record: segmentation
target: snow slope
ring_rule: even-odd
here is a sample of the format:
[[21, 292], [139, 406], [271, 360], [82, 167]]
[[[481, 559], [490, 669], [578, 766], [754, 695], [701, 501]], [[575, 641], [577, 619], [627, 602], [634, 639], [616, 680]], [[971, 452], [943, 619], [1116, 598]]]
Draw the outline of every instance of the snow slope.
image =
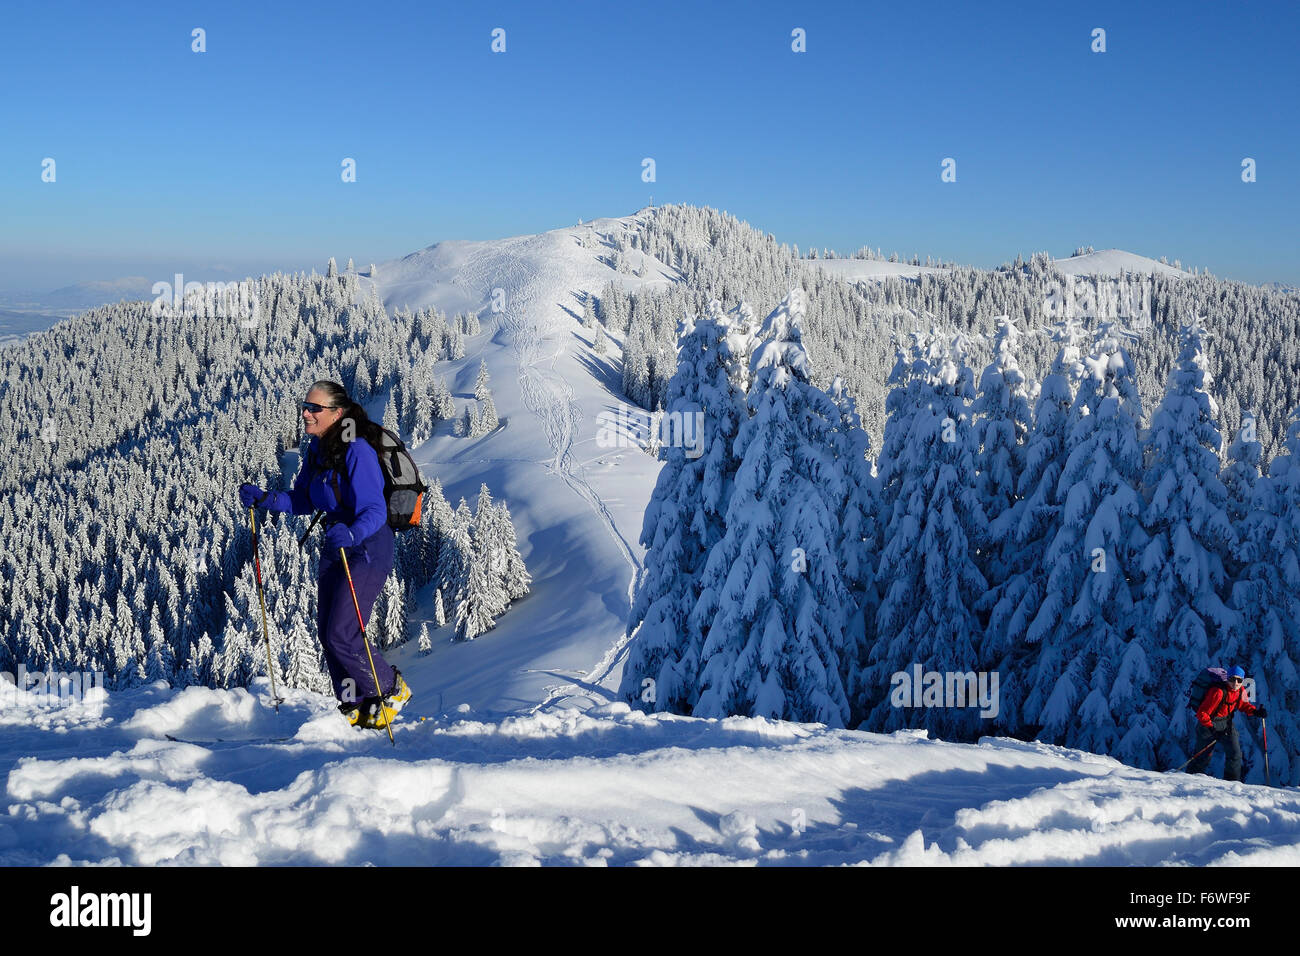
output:
[[418, 635], [421, 621], [429, 621], [435, 652], [418, 657], [414, 642], [390, 655], [420, 694], [421, 706], [468, 704], [487, 713], [524, 713], [564, 700], [584, 706], [604, 701], [617, 685], [630, 593], [644, 553], [636, 540], [660, 464], [635, 446], [604, 448], [597, 444], [597, 415], [623, 406], [616, 338], [605, 359], [591, 352], [591, 334], [581, 327], [583, 293], [599, 293], [612, 278], [630, 288], [669, 283], [676, 273], [652, 258], [629, 255], [642, 277], [616, 272], [600, 258], [613, 248], [606, 240], [633, 219], [605, 219], [540, 234], [489, 241], [446, 241], [376, 268], [375, 282], [388, 309], [436, 306], [452, 317], [457, 311], [503, 309], [482, 312], [482, 333], [467, 340], [465, 359], [438, 364], [460, 406], [471, 399], [480, 360], [486, 361], [501, 428], [480, 439], [456, 438], [446, 426], [413, 453], [424, 474], [439, 477], [453, 508], [462, 494], [473, 508], [480, 484], [486, 481], [495, 500], [505, 500], [515, 521], [521, 551], [533, 580], [531, 594], [514, 604], [494, 629], [471, 643], [449, 644], [451, 628], [433, 630], [432, 594], [426, 592], [409, 633]]
[[1156, 274], [1178, 277], [1189, 276], [1188, 272], [1146, 257], [1118, 249], [1107, 249], [1077, 256], [1053, 260], [1053, 264], [1060, 272], [1070, 275], [1102, 275], [1116, 278], [1124, 271], [1145, 275]]
[[49, 706], [34, 698], [0, 709], [0, 865], [61, 864], [460, 864], [483, 865], [901, 864], [1294, 865], [1300, 862], [1300, 792], [1136, 770], [1104, 757], [1042, 745], [987, 739], [974, 746], [931, 741], [913, 732], [881, 735], [740, 717], [709, 720], [629, 712], [622, 703], [581, 712], [573, 708], [495, 720], [471, 712], [397, 723], [395, 748], [382, 733], [349, 729], [324, 698], [292, 690], [276, 716], [262, 682], [253, 692], [192, 687], [176, 693], [159, 684], [114, 694], [104, 703]]

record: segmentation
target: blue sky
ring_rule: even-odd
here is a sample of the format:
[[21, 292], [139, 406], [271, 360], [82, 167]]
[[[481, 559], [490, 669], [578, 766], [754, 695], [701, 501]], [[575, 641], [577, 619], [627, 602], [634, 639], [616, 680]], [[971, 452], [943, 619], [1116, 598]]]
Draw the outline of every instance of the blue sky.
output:
[[[787, 242], [850, 251], [862, 245], [988, 267], [1041, 249], [1062, 257], [1079, 245], [1115, 246], [1244, 280], [1300, 283], [1299, 7], [1293, 3], [894, 3], [606, 3], [356, 3], [24, 4], [8, 12], [0, 46], [0, 265], [0, 290], [44, 290], [83, 279], [322, 267], [327, 256], [381, 262], [445, 238], [490, 238], [541, 231], [587, 218], [628, 214], [650, 201], [720, 207]], [[357, 160], [357, 183], [339, 178], [343, 157]], [[207, 53], [190, 52], [194, 27], [206, 29]], [[944, 157], [957, 160], [957, 182], [939, 180]], [[1258, 182], [1240, 181], [1244, 157], [1256, 159]], [[57, 182], [40, 182], [44, 157], [57, 161]], [[657, 182], [642, 182], [642, 158], [655, 158]], [[495, 27], [506, 29], [506, 53], [489, 49]], [[1095, 27], [1106, 29], [1106, 53], [1090, 51]], [[795, 27], [806, 30], [807, 53], [790, 50]]]

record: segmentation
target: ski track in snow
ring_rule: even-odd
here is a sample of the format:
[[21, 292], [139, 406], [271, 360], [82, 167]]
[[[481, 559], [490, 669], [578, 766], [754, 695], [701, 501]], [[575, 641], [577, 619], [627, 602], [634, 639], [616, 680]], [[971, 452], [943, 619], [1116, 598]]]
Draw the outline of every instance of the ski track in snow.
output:
[[[562, 271], [531, 266], [526, 270], [506, 270], [511, 280], [524, 271], [525, 280], [514, 288], [513, 298], [508, 300], [505, 324], [517, 364], [521, 395], [525, 406], [538, 420], [554, 455], [547, 467], [590, 505], [615, 542], [632, 571], [627, 590], [629, 609], [642, 565], [603, 501], [581, 474], [573, 469], [572, 446], [583, 413], [570, 387], [554, 369], [554, 363], [565, 351], [564, 339], [559, 339], [548, 370], [541, 367], [544, 341], [552, 334], [563, 335], [565, 330], [559, 303], [571, 292]], [[601, 660], [576, 683], [548, 686], [545, 698], [531, 709], [540, 712], [576, 692], [583, 693], [583, 685], [598, 685], [606, 678], [624, 651], [629, 637], [621, 633]], [[555, 312], [556, 320], [547, 320], [548, 312]]]
[[395, 724], [396, 748], [381, 733], [351, 729], [321, 696], [290, 689], [278, 715], [268, 706], [265, 680], [250, 691], [154, 685], [113, 693], [100, 710], [72, 702], [56, 707], [22, 701], [0, 712], [0, 864], [379, 865], [1295, 865], [1300, 863], [1300, 792], [1127, 767], [1110, 758], [1034, 743], [989, 738], [974, 745], [944, 743], [907, 731], [886, 735], [743, 717], [710, 720], [633, 711], [622, 703], [496, 719], [467, 713]]

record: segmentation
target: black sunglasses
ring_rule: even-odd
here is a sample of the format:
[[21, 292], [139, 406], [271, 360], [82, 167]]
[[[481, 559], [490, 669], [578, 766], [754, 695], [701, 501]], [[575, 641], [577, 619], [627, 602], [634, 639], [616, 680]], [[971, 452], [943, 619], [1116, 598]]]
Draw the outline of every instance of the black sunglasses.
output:
[[301, 404], [301, 409], [314, 413], [318, 413], [326, 409], [336, 409], [340, 406], [324, 406], [316, 403], [303, 401]]
[[1228, 680], [1229, 683], [1244, 683], [1244, 678], [1232, 676]]

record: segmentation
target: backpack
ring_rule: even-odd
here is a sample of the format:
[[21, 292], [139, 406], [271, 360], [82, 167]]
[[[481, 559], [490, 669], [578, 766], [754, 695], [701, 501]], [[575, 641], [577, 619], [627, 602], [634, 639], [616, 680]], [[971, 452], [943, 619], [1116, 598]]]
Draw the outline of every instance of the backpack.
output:
[[1226, 693], [1228, 689], [1226, 669], [1221, 667], [1209, 667], [1201, 671], [1193, 681], [1188, 690], [1188, 705], [1191, 710], [1198, 711], [1206, 695], [1212, 687], [1219, 687]]
[[429, 488], [421, 479], [417, 467], [400, 437], [385, 428], [381, 428], [382, 434], [379, 447], [372, 446], [376, 452], [384, 479], [384, 495], [387, 506], [389, 526], [397, 531], [408, 530], [419, 525], [421, 519], [423, 494]]
[[[421, 480], [418, 469], [400, 437], [381, 426], [382, 435], [380, 446], [368, 442], [376, 453], [384, 481], [384, 494], [388, 516], [387, 524], [397, 532], [419, 526], [422, 510], [422, 497], [428, 486]], [[324, 513], [318, 511], [306, 532], [298, 540], [301, 549], [311, 532]], [[331, 476], [331, 485], [337, 503], [342, 500], [336, 471]]]

